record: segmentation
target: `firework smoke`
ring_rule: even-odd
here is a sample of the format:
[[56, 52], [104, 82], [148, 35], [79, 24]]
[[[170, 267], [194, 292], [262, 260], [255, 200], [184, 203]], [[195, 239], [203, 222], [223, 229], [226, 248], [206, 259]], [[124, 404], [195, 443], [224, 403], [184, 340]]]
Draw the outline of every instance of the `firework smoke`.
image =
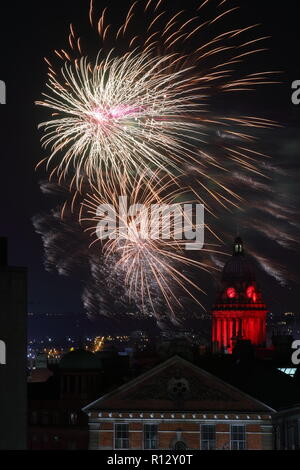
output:
[[[229, 0], [213, 0], [193, 1], [187, 10], [176, 11], [162, 0], [132, 1], [122, 24], [110, 24], [108, 10], [97, 13], [96, 2], [90, 1], [89, 21], [100, 45], [94, 56], [84, 51], [83, 42], [71, 24], [68, 48], [55, 52], [56, 61], [46, 59], [48, 66], [48, 90], [38, 104], [52, 113], [40, 126], [45, 131], [41, 142], [49, 154], [38, 165], [45, 163], [50, 182], [42, 185], [43, 192], [49, 194], [53, 190], [66, 200], [50, 214], [36, 217], [33, 224], [45, 243], [46, 267], [67, 276], [79, 269], [84, 271], [85, 284], [83, 300], [87, 313], [111, 316], [129, 311], [155, 315], [158, 321], [168, 315], [175, 324], [182, 311], [186, 295], [199, 304], [200, 279], [203, 268], [212, 273], [224, 263], [222, 255], [202, 250], [197, 260], [187, 255], [176, 240], [141, 242], [140, 233], [132, 232], [130, 238], [92, 244], [89, 234], [94, 233], [97, 222], [97, 207], [100, 203], [116, 205], [116, 198], [122, 190], [137, 202], [170, 201], [174, 194], [172, 187], [176, 179], [177, 197], [184, 187], [206, 210], [206, 247], [221, 243], [231, 245], [232, 234], [239, 220], [239, 230], [260, 236], [283, 248], [294, 248], [298, 241], [288, 233], [289, 217], [293, 212], [293, 208], [286, 209], [270, 180], [286, 172], [269, 161], [266, 135], [276, 124], [268, 119], [239, 113], [226, 113], [219, 111], [218, 102], [221, 96], [253, 90], [256, 86], [274, 83], [274, 72], [256, 71], [241, 76], [239, 69], [241, 62], [265, 51], [261, 44], [266, 38], [255, 34], [257, 25], [236, 27], [223, 31], [222, 20], [235, 15], [238, 8]], [[282, 284], [283, 268], [276, 260], [272, 263], [249, 242], [249, 250], [266, 273]], [[217, 12], [211, 17], [210, 10]]]

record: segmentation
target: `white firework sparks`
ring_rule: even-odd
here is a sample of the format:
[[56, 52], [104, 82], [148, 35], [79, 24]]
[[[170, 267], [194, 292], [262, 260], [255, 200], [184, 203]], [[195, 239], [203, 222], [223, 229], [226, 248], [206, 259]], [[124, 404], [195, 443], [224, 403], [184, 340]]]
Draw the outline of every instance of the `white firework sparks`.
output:
[[[170, 181], [168, 176], [161, 178], [158, 174], [154, 173], [146, 179], [143, 174], [133, 180], [123, 177], [117, 190], [109, 184], [102, 185], [100, 190], [93, 188], [93, 192], [87, 196], [82, 208], [81, 222], [89, 224], [87, 230], [96, 237], [92, 244], [99, 243], [106, 263], [111, 266], [118, 275], [122, 272], [123, 283], [127, 290], [129, 299], [138, 300], [141, 305], [149, 304], [155, 313], [155, 298], [163, 298], [171, 313], [173, 313], [174, 305], [180, 306], [180, 300], [176, 294], [176, 287], [192, 298], [200, 305], [199, 301], [195, 296], [195, 292], [204, 292], [184, 271], [190, 266], [210, 273], [214, 268], [205, 262], [191, 258], [185, 250], [186, 241], [183, 237], [183, 222], [193, 223], [193, 228], [197, 231], [197, 221], [192, 221], [184, 210], [189, 193], [187, 189], [179, 189], [175, 179]], [[103, 219], [103, 215], [98, 213], [98, 208], [103, 207], [106, 211], [109, 205], [112, 209], [105, 215], [105, 224], [111, 221], [115, 231], [110, 231], [108, 238], [100, 242], [98, 234], [98, 222]], [[138, 202], [138, 212], [133, 216], [128, 216], [120, 206], [120, 195], [128, 197], [128, 206], [132, 207]], [[152, 207], [176, 209], [176, 215], [171, 220], [169, 210], [162, 210], [159, 217], [152, 218]], [[206, 253], [220, 253], [207, 245], [202, 251]], [[167, 237], [162, 237], [162, 232], [165, 227], [169, 228]]]
[[136, 54], [130, 52], [121, 58], [115, 58], [97, 61], [93, 67], [86, 58], [82, 58], [77, 66], [66, 64], [62, 71], [65, 84], [61, 86], [55, 77], [50, 79], [51, 96], [46, 94], [43, 101], [38, 103], [55, 111], [52, 120], [41, 124], [45, 129], [46, 133], [42, 140], [46, 147], [50, 146], [52, 151], [49, 162], [53, 160], [59, 151], [64, 153], [57, 168], [58, 172], [66, 174], [70, 166], [75, 168], [78, 176], [83, 172], [92, 180], [103, 170], [117, 173], [118, 177], [124, 173], [136, 172], [152, 165], [161, 169], [167, 166], [175, 166], [180, 159], [187, 158], [188, 152], [187, 133], [192, 132], [199, 137], [199, 126], [193, 119], [188, 120], [184, 117], [187, 112], [192, 116], [198, 106], [194, 102], [200, 98], [193, 89], [187, 87], [191, 79], [186, 77], [187, 69], [172, 73], [168, 72], [173, 56], [159, 57], [152, 58], [149, 53]]

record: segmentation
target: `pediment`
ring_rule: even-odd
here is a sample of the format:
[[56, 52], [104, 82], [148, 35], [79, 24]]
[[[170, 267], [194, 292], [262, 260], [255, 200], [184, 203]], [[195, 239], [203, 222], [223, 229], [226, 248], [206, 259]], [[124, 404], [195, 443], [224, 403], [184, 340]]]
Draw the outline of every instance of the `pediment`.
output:
[[86, 407], [83, 411], [94, 410], [120, 410], [135, 411], [166, 410], [213, 411], [260, 411], [271, 412], [271, 408], [220, 379], [178, 356], [177, 355], [128, 383], [105, 395]]

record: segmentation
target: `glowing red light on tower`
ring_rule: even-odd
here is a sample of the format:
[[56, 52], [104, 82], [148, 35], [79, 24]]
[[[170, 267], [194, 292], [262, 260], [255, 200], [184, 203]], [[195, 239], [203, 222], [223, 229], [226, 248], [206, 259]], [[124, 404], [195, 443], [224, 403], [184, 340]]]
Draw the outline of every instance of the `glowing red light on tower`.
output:
[[246, 291], [246, 294], [248, 298], [253, 300], [253, 302], [256, 302], [257, 298], [257, 293], [256, 295], [255, 287], [253, 286], [249, 286]]
[[231, 299], [236, 297], [236, 292], [235, 288], [230, 287], [230, 288], [227, 289], [227, 294], [228, 298], [232, 298]]
[[246, 294], [248, 298], [252, 298], [254, 290], [254, 287], [253, 286], [249, 286], [246, 291]]

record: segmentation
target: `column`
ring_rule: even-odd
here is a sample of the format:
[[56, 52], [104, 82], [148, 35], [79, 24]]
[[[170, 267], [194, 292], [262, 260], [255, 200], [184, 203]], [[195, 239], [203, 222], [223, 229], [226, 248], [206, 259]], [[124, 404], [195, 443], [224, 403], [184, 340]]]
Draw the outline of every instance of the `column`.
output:
[[219, 351], [221, 348], [222, 335], [221, 332], [221, 321], [218, 317], [217, 322], [217, 340], [218, 344], [217, 347]]
[[226, 347], [227, 347], [227, 319], [224, 319], [223, 322], [223, 330], [222, 328], [223, 334], [223, 346]]

